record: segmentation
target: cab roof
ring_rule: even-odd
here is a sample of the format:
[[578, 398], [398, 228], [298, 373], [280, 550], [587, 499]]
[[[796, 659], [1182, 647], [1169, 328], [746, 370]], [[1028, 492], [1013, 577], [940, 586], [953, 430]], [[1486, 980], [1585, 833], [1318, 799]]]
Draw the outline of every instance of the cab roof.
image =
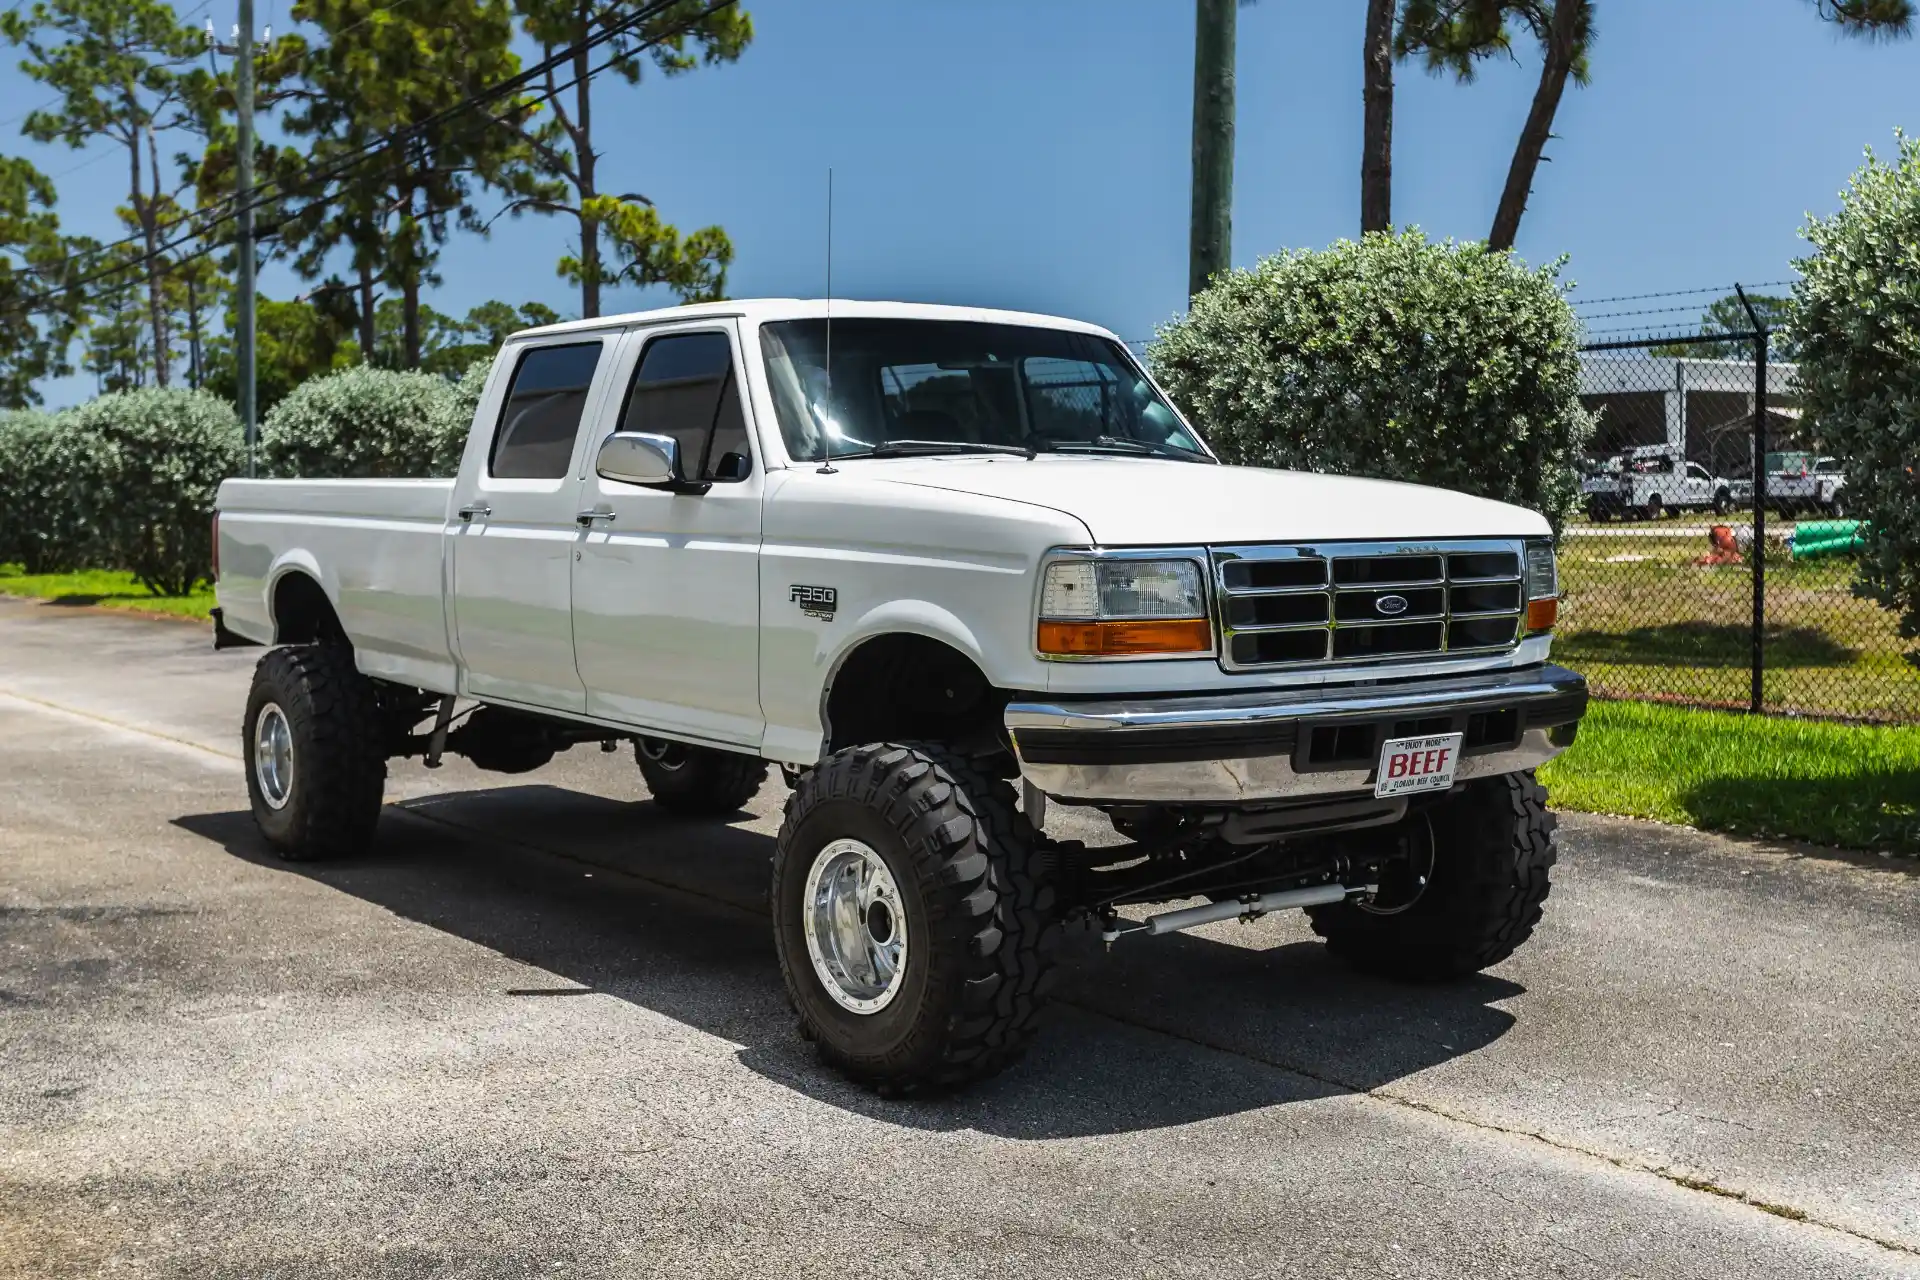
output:
[[708, 318], [740, 318], [756, 324], [785, 320], [833, 318], [871, 318], [937, 320], [1024, 325], [1089, 333], [1119, 341], [1117, 336], [1105, 328], [1070, 318], [1008, 310], [921, 303], [846, 300], [766, 298], [691, 304], [566, 322], [519, 331], [510, 336], [514, 339], [624, 328], [639, 324], [661, 324]]

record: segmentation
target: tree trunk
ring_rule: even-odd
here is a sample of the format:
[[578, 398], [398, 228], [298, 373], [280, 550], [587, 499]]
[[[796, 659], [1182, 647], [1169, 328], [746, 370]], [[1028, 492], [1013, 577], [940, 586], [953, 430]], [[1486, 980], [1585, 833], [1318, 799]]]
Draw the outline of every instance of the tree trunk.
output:
[[[595, 173], [597, 159], [590, 143], [592, 130], [589, 61], [587, 52], [583, 49], [575, 53], [574, 69], [577, 76], [575, 128], [572, 133], [578, 181], [579, 207], [584, 211], [588, 203], [597, 193]], [[582, 272], [582, 318], [595, 318], [600, 315], [601, 297], [601, 253], [598, 241], [599, 220], [582, 212], [579, 219]], [[587, 33], [583, 24], [581, 31], [582, 38]]]
[[424, 229], [415, 221], [415, 191], [408, 189], [402, 209], [402, 226], [407, 248], [402, 263], [402, 314], [403, 368], [417, 371], [421, 362], [420, 302], [422, 267], [421, 237]]
[[1575, 36], [1588, 0], [1557, 0], [1549, 28], [1540, 80], [1526, 121], [1519, 138], [1489, 236], [1489, 247], [1495, 251], [1511, 250], [1516, 242], [1518, 229], [1530, 195], [1532, 184], [1577, 53]]
[[201, 353], [198, 298], [195, 278], [190, 274], [187, 279], [189, 338], [189, 380], [191, 389], [198, 390], [201, 383]]
[[409, 271], [404, 278], [402, 289], [403, 368], [417, 371], [421, 362], [420, 301], [420, 280], [417, 272]]
[[370, 366], [374, 363], [376, 341], [374, 283], [371, 262], [363, 261], [358, 264], [359, 283], [358, 290], [360, 299], [358, 327], [362, 363]]
[[157, 215], [145, 193], [140, 152], [141, 136], [138, 131], [128, 136], [130, 167], [130, 203], [141, 233], [144, 250], [149, 324], [152, 332], [153, 356], [157, 386], [164, 388], [168, 380], [165, 325], [162, 295], [162, 276], [158, 263]]
[[403, 315], [404, 367], [409, 370], [418, 370], [421, 362], [420, 304], [420, 286], [417, 276], [409, 274], [403, 286]]
[[1391, 222], [1391, 163], [1394, 83], [1393, 78], [1393, 28], [1398, 5], [1396, 0], [1369, 0], [1365, 26], [1363, 61], [1363, 151], [1361, 177], [1361, 233], [1390, 231]]
[[1230, 267], [1235, 116], [1236, 0], [1196, 0], [1195, 58], [1192, 123], [1192, 175], [1190, 225], [1189, 297], [1199, 294], [1214, 275]]
[[[163, 389], [170, 384], [171, 344], [170, 337], [170, 309], [165, 305], [164, 292], [166, 264], [157, 258], [150, 265], [153, 275], [150, 286], [154, 299], [157, 325], [155, 343], [156, 384]], [[149, 158], [147, 218], [152, 225], [149, 253], [154, 253], [161, 233], [158, 227], [161, 173], [156, 136], [150, 122], [146, 130]]]

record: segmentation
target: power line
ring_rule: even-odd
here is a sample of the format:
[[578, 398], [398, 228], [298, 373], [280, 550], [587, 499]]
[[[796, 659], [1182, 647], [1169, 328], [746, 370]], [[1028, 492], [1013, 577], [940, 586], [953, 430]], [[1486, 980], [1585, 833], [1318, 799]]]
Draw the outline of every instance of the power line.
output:
[[[0, 120], [0, 128], [8, 128], [24, 120], [29, 116], [57, 105], [64, 100], [64, 96], [57, 96], [5, 120]], [[203, 0], [196, 8], [176, 18], [177, 22], [183, 25], [209, 7], [214, 0]], [[9, 8], [9, 12], [17, 12], [26, 0], [18, 0]]]
[[[585, 52], [609, 42], [674, 5], [679, 0], [658, 0], [576, 45], [569, 46], [526, 71], [348, 154], [330, 170], [296, 179], [298, 185], [323, 184], [383, 150], [448, 119], [506, 96]], [[37, 310], [49, 300], [105, 278], [152, 264], [191, 240], [202, 239], [215, 228], [240, 216], [237, 208], [210, 219], [199, 228], [145, 254], [116, 263], [85, 276], [19, 300], [7, 309], [9, 313]], [[626, 58], [635, 56], [690, 31], [699, 21], [738, 2], [734, 0], [716, 0], [674, 28], [617, 55], [582, 75], [532, 98], [530, 102], [544, 101]], [[337, 194], [314, 199], [296, 213], [279, 221], [283, 224], [340, 198]], [[218, 251], [232, 241], [224, 240], [176, 260], [172, 265], [182, 265]], [[93, 251], [95, 255], [139, 241], [144, 236], [132, 236]], [[204, 209], [169, 223], [169, 227], [200, 217]], [[251, 211], [263, 207], [267, 201], [257, 198], [245, 207]], [[255, 189], [256, 198], [265, 186], [286, 185], [274, 181]], [[45, 269], [17, 274], [45, 275]], [[219, 203], [237, 203], [237, 195]], [[496, 117], [490, 123], [504, 123]]]
[[[291, 181], [303, 186], [324, 183], [346, 172], [356, 163], [465, 112], [514, 93], [577, 57], [613, 40], [674, 6], [679, 0], [654, 0], [633, 14], [574, 45], [567, 46], [540, 63], [425, 118], [336, 157], [333, 167], [316, 174], [304, 174]], [[205, 223], [207, 229], [238, 218], [239, 209], [223, 209], [238, 202], [238, 192], [155, 226], [156, 235], [205, 217], [216, 210], [225, 210]], [[648, 50], [691, 29], [698, 22], [738, 0], [718, 0], [675, 28], [593, 69], [590, 76], [623, 59]], [[146, 240], [144, 231], [86, 251], [86, 256], [95, 257]], [[256, 199], [249, 207], [256, 210], [266, 205], [265, 193], [288, 185], [280, 180], [271, 178], [253, 188]], [[578, 82], [579, 77], [565, 85], [530, 100], [537, 103]], [[19, 274], [46, 277], [49, 268], [36, 268]], [[137, 263], [122, 263], [111, 270], [128, 270]]]

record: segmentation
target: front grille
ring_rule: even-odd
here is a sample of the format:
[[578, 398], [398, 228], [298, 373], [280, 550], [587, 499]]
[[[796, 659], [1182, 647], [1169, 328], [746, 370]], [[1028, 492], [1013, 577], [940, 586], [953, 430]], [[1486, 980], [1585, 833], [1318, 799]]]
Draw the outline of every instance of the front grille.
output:
[[1260, 545], [1212, 549], [1214, 583], [1219, 599], [1222, 665], [1235, 671], [1331, 664], [1405, 661], [1433, 656], [1491, 654], [1510, 649], [1518, 642], [1525, 609], [1520, 541], [1479, 539], [1437, 543]]

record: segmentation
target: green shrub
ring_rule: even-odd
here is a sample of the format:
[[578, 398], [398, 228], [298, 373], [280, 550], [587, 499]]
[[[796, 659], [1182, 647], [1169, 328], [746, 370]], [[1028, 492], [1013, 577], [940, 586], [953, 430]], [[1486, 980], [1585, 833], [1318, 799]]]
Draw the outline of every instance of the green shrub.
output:
[[1513, 257], [1476, 244], [1430, 243], [1418, 230], [1269, 256], [1252, 269], [1227, 272], [1196, 298], [1188, 315], [1160, 329], [1148, 355], [1155, 374], [1228, 462], [1378, 477], [1435, 485], [1539, 509], [1558, 527], [1578, 499], [1578, 458], [1592, 422], [1578, 404], [1578, 337], [1575, 319], [1557, 284], [1557, 265], [1531, 271]]
[[451, 391], [442, 408], [440, 418], [435, 427], [435, 435], [439, 451], [429, 474], [437, 476], [451, 476], [457, 473], [470, 428], [491, 369], [491, 359], [484, 359], [471, 365], [461, 377], [451, 385]]
[[211, 574], [211, 516], [220, 481], [239, 472], [244, 464], [243, 434], [231, 405], [205, 391], [151, 389], [107, 395], [59, 415], [56, 434], [67, 436], [68, 455], [91, 463], [74, 474], [70, 492], [92, 514], [99, 562], [130, 571], [138, 581], [159, 595], [183, 595]]
[[23, 410], [0, 415], [0, 562], [16, 562], [29, 574], [64, 572], [99, 565], [103, 551], [95, 506], [102, 456], [98, 440], [70, 429], [71, 411], [55, 414]]
[[278, 403], [261, 426], [258, 458], [261, 475], [280, 477], [416, 477], [453, 474], [446, 462], [450, 452], [457, 464], [459, 442], [449, 443], [449, 403], [456, 393], [454, 387], [438, 375], [399, 372], [361, 366], [303, 382]]
[[1920, 249], [1920, 139], [1898, 136], [1898, 157], [1889, 165], [1868, 153], [1867, 163], [1853, 175], [1837, 213], [1804, 229], [1815, 253], [1796, 263], [1804, 277], [1794, 290], [1794, 330], [1801, 343], [1797, 377], [1807, 413], [1817, 424], [1824, 449], [1845, 460], [1848, 509], [1868, 522], [1864, 548], [1859, 553], [1859, 591], [1900, 614], [1900, 633], [1906, 637], [1920, 636]]

